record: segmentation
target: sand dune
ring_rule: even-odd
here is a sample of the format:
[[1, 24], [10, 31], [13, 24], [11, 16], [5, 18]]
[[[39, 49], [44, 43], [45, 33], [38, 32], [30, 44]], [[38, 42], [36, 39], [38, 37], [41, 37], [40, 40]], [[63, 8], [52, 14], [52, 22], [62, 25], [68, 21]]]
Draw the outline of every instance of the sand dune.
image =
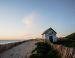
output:
[[35, 40], [31, 40], [33, 41], [29, 41], [21, 44], [15, 47], [13, 47], [13, 48], [8, 50], [1, 54], [0, 53], [0, 58], [26, 58], [30, 55], [32, 50], [35, 48], [35, 43], [39, 41]]

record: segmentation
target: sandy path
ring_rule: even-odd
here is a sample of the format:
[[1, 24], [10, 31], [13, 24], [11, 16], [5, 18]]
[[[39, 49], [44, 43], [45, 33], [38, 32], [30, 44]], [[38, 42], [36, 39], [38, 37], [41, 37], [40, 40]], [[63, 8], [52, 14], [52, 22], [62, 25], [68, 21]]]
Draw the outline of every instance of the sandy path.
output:
[[23, 43], [9, 50], [4, 52], [5, 53], [0, 54], [0, 58], [26, 58], [26, 54], [27, 56], [30, 55], [31, 51], [35, 48], [35, 43], [38, 41], [29, 41], [24, 43]]

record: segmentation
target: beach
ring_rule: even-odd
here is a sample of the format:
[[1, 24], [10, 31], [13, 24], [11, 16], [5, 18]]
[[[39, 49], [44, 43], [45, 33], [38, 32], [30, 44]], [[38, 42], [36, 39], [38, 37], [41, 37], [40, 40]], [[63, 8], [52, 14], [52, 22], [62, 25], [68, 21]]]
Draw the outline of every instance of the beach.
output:
[[0, 58], [28, 58], [29, 56], [30, 54], [31, 56], [31, 51], [36, 47], [35, 44], [36, 43], [39, 41], [35, 40], [31, 40], [26, 42], [25, 42], [10, 49], [0, 54]]

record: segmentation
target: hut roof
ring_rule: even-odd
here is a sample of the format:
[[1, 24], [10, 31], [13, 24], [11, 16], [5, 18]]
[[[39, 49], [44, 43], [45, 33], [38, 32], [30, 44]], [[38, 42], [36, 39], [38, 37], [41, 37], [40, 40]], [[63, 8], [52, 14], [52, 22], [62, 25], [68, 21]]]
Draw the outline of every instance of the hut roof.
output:
[[49, 29], [45, 30], [42, 34], [42, 35], [45, 34], [50, 30], [51, 30], [56, 33], [58, 32], [54, 31], [51, 27]]

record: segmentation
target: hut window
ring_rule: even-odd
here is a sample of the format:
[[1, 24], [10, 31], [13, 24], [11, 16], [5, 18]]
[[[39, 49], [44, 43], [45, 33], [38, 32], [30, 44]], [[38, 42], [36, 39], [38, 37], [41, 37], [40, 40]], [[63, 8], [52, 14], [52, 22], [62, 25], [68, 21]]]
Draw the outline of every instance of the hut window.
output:
[[52, 33], [53, 35], [53, 32]]

